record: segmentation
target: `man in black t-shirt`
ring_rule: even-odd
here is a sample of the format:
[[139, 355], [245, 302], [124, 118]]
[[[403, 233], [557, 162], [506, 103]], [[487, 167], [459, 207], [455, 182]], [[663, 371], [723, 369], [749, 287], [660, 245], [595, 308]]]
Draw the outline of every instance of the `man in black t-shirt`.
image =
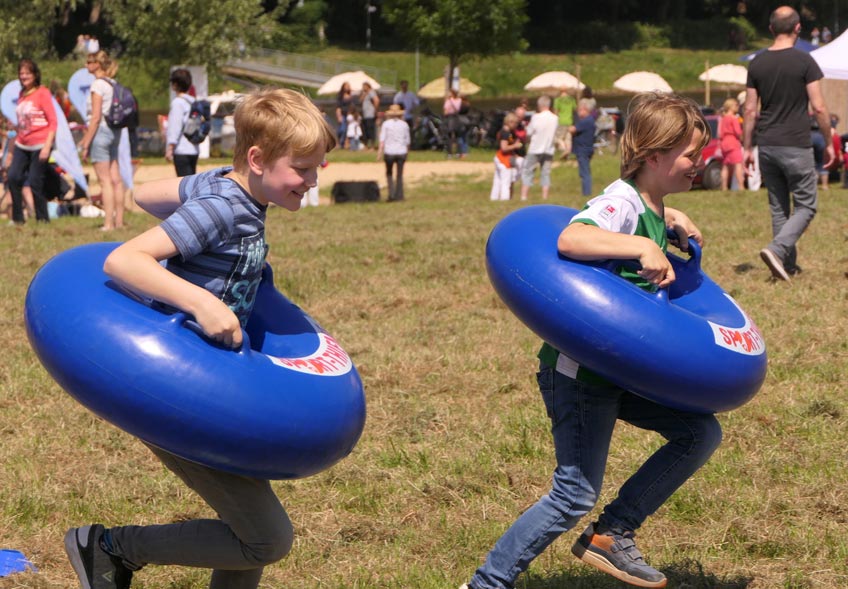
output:
[[823, 98], [820, 81], [823, 75], [815, 60], [806, 53], [793, 48], [801, 30], [799, 14], [789, 6], [780, 6], [770, 16], [770, 29], [774, 36], [774, 44], [756, 57], [749, 66], [744, 123], [744, 146], [746, 166], [753, 163], [752, 138], [755, 127], [763, 182], [767, 188], [772, 219], [773, 239], [759, 254], [776, 279], [788, 281], [791, 275], [799, 273], [800, 269], [796, 262], [796, 243], [815, 216], [817, 203], [817, 175], [813, 157], [808, 106], [819, 123], [826, 140], [826, 166], [835, 158], [830, 132], [830, 116]]

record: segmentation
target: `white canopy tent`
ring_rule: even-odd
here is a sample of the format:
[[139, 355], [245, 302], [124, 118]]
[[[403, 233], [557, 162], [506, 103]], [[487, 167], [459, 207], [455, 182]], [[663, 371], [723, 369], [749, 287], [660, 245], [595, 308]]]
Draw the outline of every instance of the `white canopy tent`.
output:
[[848, 131], [848, 57], [848, 30], [829, 43], [815, 50], [810, 53], [822, 70], [824, 77], [822, 81], [822, 90], [824, 98], [830, 112], [839, 116], [840, 120], [836, 131], [841, 134]]
[[829, 43], [811, 52], [811, 56], [815, 59], [819, 66], [822, 70], [826, 79], [848, 80], [848, 30]]

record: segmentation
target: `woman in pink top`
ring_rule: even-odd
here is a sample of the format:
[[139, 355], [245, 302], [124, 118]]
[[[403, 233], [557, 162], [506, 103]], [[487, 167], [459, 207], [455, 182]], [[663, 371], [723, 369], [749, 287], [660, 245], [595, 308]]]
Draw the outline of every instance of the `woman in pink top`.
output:
[[727, 191], [730, 187], [730, 173], [735, 175], [739, 189], [744, 189], [744, 178], [743, 155], [741, 140], [742, 136], [742, 127], [738, 116], [739, 108], [739, 102], [734, 98], [728, 98], [724, 103], [722, 110], [722, 116], [719, 122], [719, 132], [720, 146], [723, 158], [723, 164], [721, 173], [722, 189]]
[[37, 221], [49, 222], [45, 185], [46, 171], [57, 128], [57, 119], [53, 103], [53, 98], [48, 88], [41, 85], [41, 71], [32, 59], [22, 59], [19, 63], [18, 71], [21, 90], [16, 108], [17, 128], [13, 158], [8, 173], [9, 189], [12, 196], [12, 224], [23, 225], [25, 221], [23, 210], [23, 191], [25, 183], [29, 183], [33, 196], [35, 214]]
[[[459, 92], [452, 87], [446, 97], [443, 105], [444, 125], [446, 132], [446, 148], [448, 157], [452, 156], [454, 152], [454, 144], [459, 142], [462, 131], [460, 121], [460, 114], [463, 104]], [[458, 155], [463, 155], [460, 147], [457, 146]]]

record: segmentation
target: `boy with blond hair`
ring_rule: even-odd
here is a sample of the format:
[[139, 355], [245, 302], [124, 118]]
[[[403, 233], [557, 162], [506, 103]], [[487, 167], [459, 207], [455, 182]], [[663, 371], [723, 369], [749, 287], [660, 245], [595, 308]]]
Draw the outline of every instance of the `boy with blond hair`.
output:
[[[642, 587], [666, 587], [666, 576], [646, 563], [635, 543], [635, 530], [707, 461], [721, 441], [721, 427], [714, 415], [683, 412], [657, 404], [617, 386], [545, 343], [539, 353], [540, 365], [537, 380], [552, 426], [556, 463], [551, 492], [525, 511], [496, 543], [465, 589], [512, 589], [519, 574], [556, 539], [592, 510], [600, 494], [613, 429], [619, 419], [642, 429], [655, 431], [667, 441], [621, 486], [617, 498], [604, 507], [596, 522], [588, 525], [571, 549], [576, 557], [625, 582]], [[651, 93], [635, 98], [621, 145], [621, 177], [588, 203], [561, 233], [556, 247], [564, 256], [579, 260], [637, 260], [642, 266], [636, 273], [619, 266], [618, 274], [648, 291], [667, 286], [676, 278], [666, 254], [666, 229], [673, 229], [684, 250], [689, 236], [702, 243], [701, 235], [685, 214], [663, 205], [665, 195], [691, 189], [702, 150], [709, 139], [709, 130], [696, 104], [678, 96]]]
[[[104, 271], [119, 284], [136, 293], [193, 316], [206, 336], [222, 345], [235, 348], [242, 344], [242, 328], [249, 318], [267, 252], [264, 228], [267, 207], [271, 203], [296, 212], [305, 192], [317, 183], [317, 169], [336, 142], [335, 134], [317, 108], [302, 94], [288, 90], [266, 90], [247, 96], [235, 111], [236, 144], [233, 165], [195, 175], [145, 184], [136, 195], [142, 207], [165, 221], [113, 250], [105, 262]], [[198, 519], [161, 525], [105, 527], [98, 523], [68, 530], [64, 546], [83, 589], [124, 589], [130, 586], [133, 572], [148, 564], [179, 565], [213, 569], [210, 588], [256, 589], [265, 566], [278, 561], [290, 551], [293, 540], [293, 525], [268, 481], [224, 472], [182, 459], [162, 449], [149, 446], [152, 452], [214, 510], [218, 519]]]

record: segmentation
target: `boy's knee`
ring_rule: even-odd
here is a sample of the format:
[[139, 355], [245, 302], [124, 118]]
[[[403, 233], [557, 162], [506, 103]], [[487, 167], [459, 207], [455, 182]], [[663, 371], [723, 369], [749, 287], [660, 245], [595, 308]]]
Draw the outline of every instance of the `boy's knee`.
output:
[[696, 442], [711, 454], [721, 443], [723, 438], [723, 434], [721, 425], [717, 418], [713, 415], [708, 415], [700, 422], [700, 426], [696, 432]]
[[290, 552], [293, 545], [294, 533], [293, 527], [289, 519], [285, 518], [268, 537], [259, 542], [255, 542], [245, 545], [245, 554], [254, 566], [266, 566], [277, 562], [285, 557]]

